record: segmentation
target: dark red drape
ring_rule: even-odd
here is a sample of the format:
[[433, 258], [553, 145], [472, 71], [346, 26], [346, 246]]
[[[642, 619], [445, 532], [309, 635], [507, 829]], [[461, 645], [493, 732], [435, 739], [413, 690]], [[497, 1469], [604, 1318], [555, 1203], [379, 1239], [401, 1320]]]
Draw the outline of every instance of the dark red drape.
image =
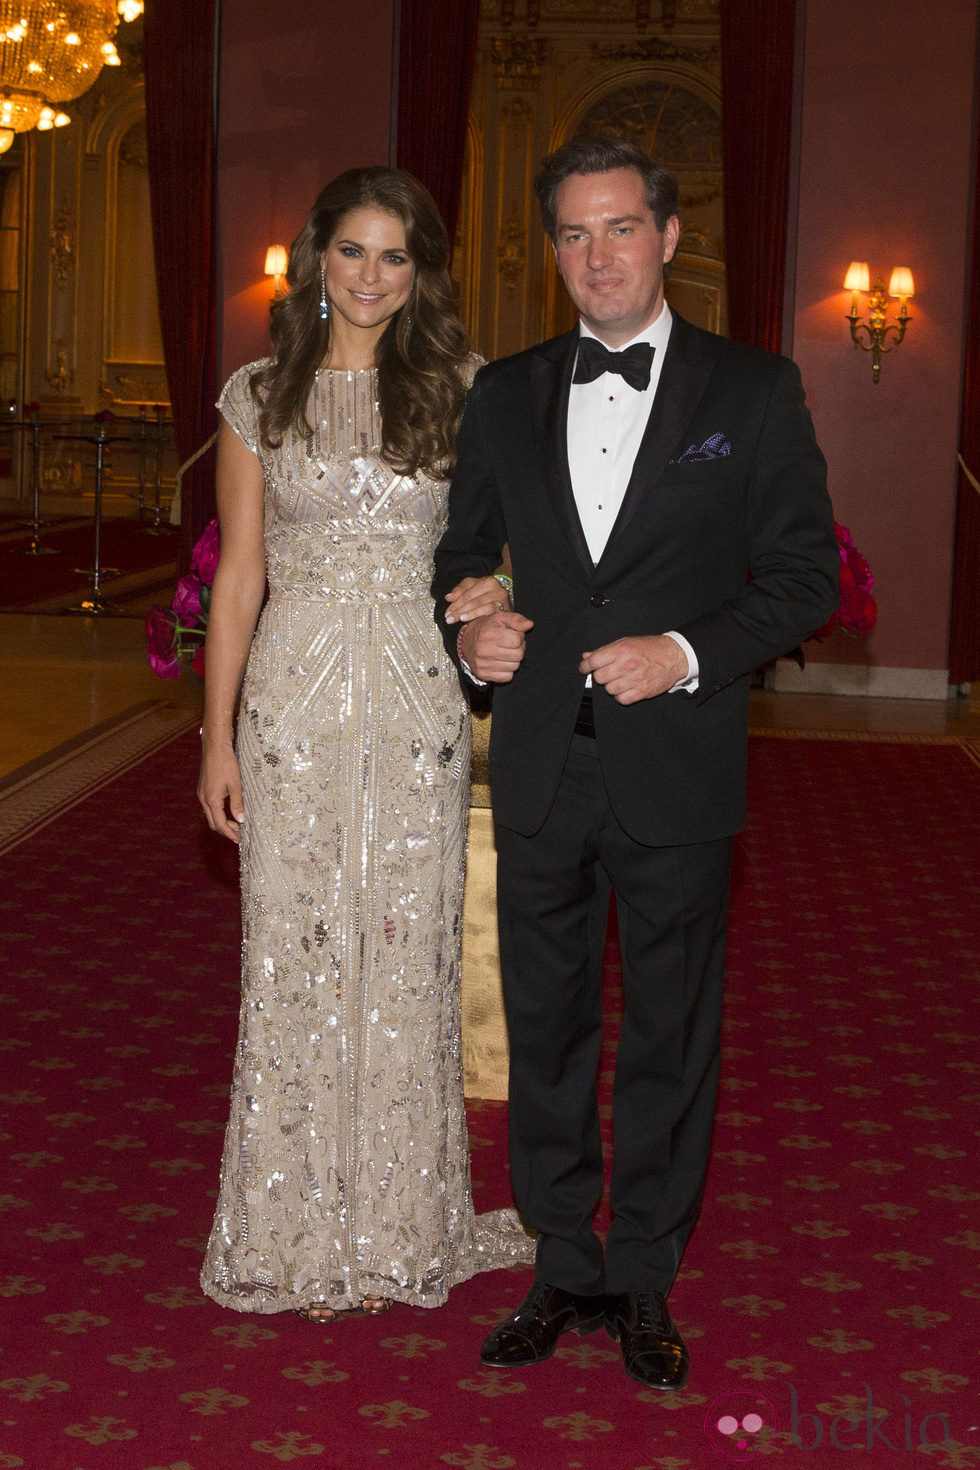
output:
[[[980, 680], [980, 493], [961, 468], [959, 478], [954, 555], [949, 664], [950, 681], [955, 684]], [[960, 456], [975, 481], [980, 483], [980, 127], [978, 123], [976, 146], [970, 278], [963, 399], [960, 435]]]
[[[206, 0], [156, 0], [147, 6], [144, 18], [144, 55], [150, 196], [160, 320], [178, 456], [185, 461], [210, 437], [216, 426], [216, 324], [217, 278], [214, 135], [217, 6]], [[214, 512], [213, 456], [207, 456], [183, 478], [179, 562], [186, 569], [192, 546]]]
[[781, 350], [791, 143], [795, 30], [795, 4], [790, 0], [721, 0], [722, 135], [726, 274], [730, 337], [777, 352]]
[[432, 194], [445, 223], [451, 244], [454, 240], [465, 157], [467, 125], [479, 19], [479, 0], [401, 0], [400, 11], [396, 164], [418, 177]]

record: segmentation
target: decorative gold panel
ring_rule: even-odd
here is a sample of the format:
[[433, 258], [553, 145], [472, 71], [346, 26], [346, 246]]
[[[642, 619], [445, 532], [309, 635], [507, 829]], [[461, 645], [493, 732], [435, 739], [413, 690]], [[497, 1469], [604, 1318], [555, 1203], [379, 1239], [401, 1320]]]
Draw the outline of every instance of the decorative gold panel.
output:
[[468, 166], [461, 217], [467, 225], [458, 242], [455, 271], [472, 336], [486, 356], [501, 356], [566, 328], [576, 319], [556, 272], [550, 245], [542, 235], [532, 183], [540, 159], [564, 140], [584, 132], [635, 139], [678, 178], [683, 234], [667, 297], [685, 317], [718, 332], [727, 330], [723, 247], [718, 0], [485, 0], [481, 15]]
[[547, 43], [543, 38], [517, 35], [507, 35], [492, 38], [492, 55], [496, 70], [497, 85], [502, 88], [520, 87], [539, 78], [547, 55]]
[[62, 285], [67, 284], [74, 268], [76, 253], [76, 227], [67, 197], [65, 197], [54, 220], [50, 236], [50, 255], [55, 279]]

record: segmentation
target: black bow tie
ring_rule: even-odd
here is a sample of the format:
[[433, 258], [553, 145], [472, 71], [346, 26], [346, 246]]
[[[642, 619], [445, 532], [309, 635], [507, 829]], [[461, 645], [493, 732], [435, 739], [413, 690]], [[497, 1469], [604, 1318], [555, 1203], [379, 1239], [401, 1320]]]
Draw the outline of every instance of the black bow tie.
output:
[[592, 382], [605, 372], [620, 374], [631, 387], [638, 391], [646, 390], [649, 383], [654, 350], [652, 344], [644, 342], [636, 343], [622, 351], [615, 352], [608, 350], [598, 339], [582, 336], [579, 342], [577, 360], [573, 377], [575, 384]]

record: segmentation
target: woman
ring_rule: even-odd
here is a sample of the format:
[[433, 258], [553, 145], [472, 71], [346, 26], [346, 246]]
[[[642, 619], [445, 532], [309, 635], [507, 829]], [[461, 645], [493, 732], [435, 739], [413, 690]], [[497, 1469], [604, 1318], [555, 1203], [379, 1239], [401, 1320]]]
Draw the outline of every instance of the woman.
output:
[[[442, 1305], [450, 1288], [479, 1270], [530, 1258], [528, 1240], [511, 1211], [474, 1219], [462, 1094], [458, 1005], [462, 886], [470, 743], [469, 714], [432, 617], [431, 554], [444, 526], [447, 484], [463, 400], [475, 367], [451, 304], [446, 235], [429, 194], [405, 172], [374, 167], [345, 172], [322, 191], [290, 254], [289, 293], [275, 310], [271, 331], [275, 355], [234, 373], [222, 393], [218, 477], [222, 553], [211, 596], [200, 799], [212, 828], [241, 843], [244, 945], [241, 1025], [217, 1211], [201, 1278], [204, 1292], [237, 1311], [293, 1311], [322, 1324], [347, 1311], [379, 1312], [394, 1300], [429, 1307]], [[505, 595], [493, 578], [466, 584], [453, 609], [462, 618], [501, 607]], [[253, 639], [268, 574], [270, 596]]]

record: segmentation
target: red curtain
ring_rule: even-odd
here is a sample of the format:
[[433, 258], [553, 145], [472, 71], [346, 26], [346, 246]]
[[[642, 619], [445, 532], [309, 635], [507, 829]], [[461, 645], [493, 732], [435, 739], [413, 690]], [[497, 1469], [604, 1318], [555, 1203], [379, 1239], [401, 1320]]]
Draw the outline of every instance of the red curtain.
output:
[[475, 58], [480, 5], [478, 0], [401, 0], [400, 15], [396, 164], [418, 177], [431, 192], [445, 223], [451, 245], [455, 237], [465, 157], [467, 124]]
[[972, 241], [963, 400], [960, 434], [960, 459], [972, 476], [973, 484], [961, 466], [959, 478], [953, 572], [950, 646], [949, 651], [950, 681], [955, 684], [980, 680], [980, 491], [975, 487], [980, 481], [980, 131], [978, 127], [974, 189]]
[[790, 0], [721, 0], [722, 131], [726, 276], [730, 334], [733, 339], [776, 351], [781, 350], [786, 257], [792, 117], [795, 28], [795, 4]]
[[[205, 0], [156, 0], [146, 7], [144, 19], [144, 54], [150, 198], [161, 328], [177, 450], [181, 462], [190, 457], [215, 431], [217, 262], [215, 220], [215, 65], [217, 6]], [[214, 511], [213, 456], [207, 456], [183, 478], [179, 562], [183, 570], [189, 565], [190, 550]]]

